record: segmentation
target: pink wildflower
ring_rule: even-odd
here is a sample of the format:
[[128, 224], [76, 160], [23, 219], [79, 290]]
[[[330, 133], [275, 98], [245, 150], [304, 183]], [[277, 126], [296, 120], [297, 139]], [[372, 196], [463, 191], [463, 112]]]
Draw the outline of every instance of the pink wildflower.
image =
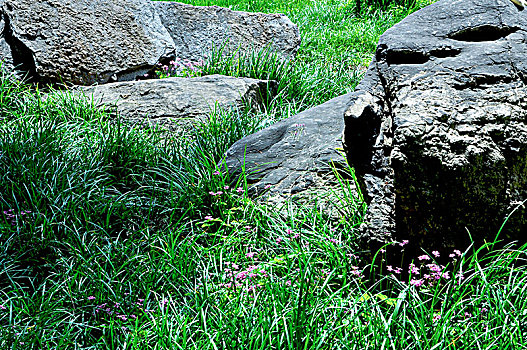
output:
[[253, 258], [256, 254], [256, 252], [250, 252], [246, 254], [246, 257], [251, 258]]
[[419, 272], [419, 268], [417, 267], [412, 263], [409, 266], [409, 272], [413, 274], [418, 274]]
[[90, 301], [95, 299], [95, 297], [94, 296], [90, 296], [86, 299], [90, 300]]
[[409, 240], [403, 240], [403, 241], [399, 243], [399, 246], [403, 247], [404, 246], [408, 244], [409, 242]]
[[461, 256], [462, 255], [461, 251], [456, 249], [456, 250], [453, 251], [456, 255]]
[[272, 185], [270, 184], [267, 185], [263, 188], [266, 189], [266, 190], [270, 188]]
[[410, 285], [412, 285], [416, 287], [421, 287], [424, 283], [425, 282], [421, 279], [413, 279], [410, 281]]
[[432, 254], [435, 255], [433, 256], [437, 258], [440, 257], [440, 253], [439, 252], [435, 250], [436, 251], [432, 251]]
[[430, 260], [430, 257], [427, 255], [422, 255], [417, 258], [422, 261], [425, 260]]
[[228, 190], [230, 187], [227, 185], [225, 185], [224, 188], [224, 190]]
[[209, 215], [210, 216], [205, 216], [205, 220], [209, 221], [214, 219], [213, 218], [213, 217]]
[[281, 243], [283, 240], [284, 239], [280, 237], [276, 239], [277, 244], [278, 243]]
[[436, 272], [440, 272], [441, 270], [441, 268], [436, 264], [428, 264], [427, 267], [431, 270], [429, 271]]
[[213, 175], [220, 175], [220, 172], [219, 171], [215, 171], [214, 173], [213, 171]]
[[236, 193], [240, 193], [244, 192], [244, 191], [243, 187], [238, 187], [236, 191], [238, 192]]

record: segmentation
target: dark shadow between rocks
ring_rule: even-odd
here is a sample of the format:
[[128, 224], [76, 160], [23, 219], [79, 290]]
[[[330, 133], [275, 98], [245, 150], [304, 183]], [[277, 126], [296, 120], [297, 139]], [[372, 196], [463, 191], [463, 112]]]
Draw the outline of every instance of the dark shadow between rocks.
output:
[[7, 44], [9, 45], [12, 54], [13, 64], [16, 68], [18, 70], [22, 72], [26, 75], [26, 81], [30, 83], [34, 83], [38, 82], [38, 76], [36, 70], [36, 64], [30, 49], [25, 46], [21, 41], [14, 37], [11, 29], [9, 17], [2, 13], [5, 25], [4, 28], [3, 35]]

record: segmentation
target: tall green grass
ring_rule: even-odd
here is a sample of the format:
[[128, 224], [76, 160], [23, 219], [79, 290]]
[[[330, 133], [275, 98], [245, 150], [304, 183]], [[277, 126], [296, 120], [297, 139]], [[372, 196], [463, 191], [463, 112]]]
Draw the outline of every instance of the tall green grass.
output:
[[[464, 251], [436, 251], [410, 258], [414, 266], [401, 266], [390, 252], [404, 250], [406, 242], [393, 242], [377, 253], [373, 262], [366, 259], [355, 237], [365, 209], [364, 199], [354, 188], [353, 169], [344, 177], [335, 172], [338, 184], [328, 208], [323, 197], [312, 196], [307, 202], [286, 201], [277, 207], [249, 198], [245, 179], [231, 179], [218, 164], [229, 145], [269, 123], [275, 113], [281, 117], [299, 110], [354, 87], [346, 75], [372, 55], [374, 37], [409, 9], [393, 7], [386, 12], [354, 13], [354, 3], [336, 2], [245, 2], [259, 11], [281, 6], [294, 13], [306, 37], [294, 66], [282, 68], [266, 57], [246, 57], [241, 62], [210, 61], [209, 72], [225, 72], [279, 80], [282, 101], [269, 104], [270, 114], [219, 109], [181, 135], [172, 135], [155, 128], [134, 128], [114, 116], [114, 111], [101, 109], [82, 96], [51, 90], [44, 94], [0, 70], [0, 349], [403, 349], [525, 349], [527, 335], [525, 245], [499, 247], [494, 243]], [[441, 267], [438, 254], [449, 263]], [[362, 37], [343, 33], [371, 33]]]
[[[46, 98], [4, 75], [2, 94], [12, 107], [4, 109], [0, 135], [0, 207], [0, 349], [415, 349], [480, 349], [523, 348], [527, 337], [525, 246], [497, 248], [494, 243], [460, 252], [437, 251], [413, 259], [417, 271], [404, 275], [409, 268], [390, 260], [390, 250], [404, 250], [405, 242], [395, 242], [379, 253], [373, 263], [365, 259], [355, 239], [355, 231], [360, 222], [365, 203], [345, 179], [336, 174], [343, 189], [335, 192], [339, 220], [322, 208], [317, 197], [304, 204], [286, 202], [278, 209], [249, 199], [243, 178], [235, 183], [216, 164], [229, 144], [258, 127], [257, 117], [225, 111], [212, 114], [208, 122], [196, 125], [185, 138], [172, 139], [154, 129], [129, 128], [81, 97], [52, 91]], [[434, 261], [438, 254], [451, 257], [446, 267]]]

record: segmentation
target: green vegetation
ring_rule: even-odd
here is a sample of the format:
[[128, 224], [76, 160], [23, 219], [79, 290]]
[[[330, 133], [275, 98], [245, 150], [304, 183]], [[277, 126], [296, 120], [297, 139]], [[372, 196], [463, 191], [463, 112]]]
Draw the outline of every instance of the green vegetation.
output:
[[[183, 135], [172, 136], [155, 129], [129, 127], [85, 99], [51, 89], [43, 99], [41, 93], [0, 70], [0, 349], [430, 349], [516, 349], [524, 347], [527, 334], [525, 246], [496, 249], [492, 243], [477, 250], [429, 253], [414, 258], [414, 265], [402, 267], [379, 250], [373, 262], [366, 260], [355, 235], [366, 206], [360, 194], [352, 191], [353, 171], [349, 169], [348, 180], [335, 173], [340, 188], [333, 193], [333, 207], [322, 209], [322, 194], [306, 202], [287, 201], [276, 208], [248, 197], [246, 179], [232, 180], [218, 164], [229, 145], [276, 119], [353, 89], [382, 31], [415, 9], [393, 7], [385, 11], [364, 10], [358, 16], [353, 2], [299, 0], [288, 2], [251, 1], [230, 3], [233, 7], [268, 12], [285, 10], [300, 26], [305, 41], [293, 68], [281, 69], [275, 64], [252, 64], [246, 56], [243, 67], [254, 67], [258, 74], [275, 74], [282, 91], [279, 102], [270, 102], [268, 113], [217, 111], [205, 122], [196, 124]], [[208, 71], [243, 72], [236, 63], [208, 62]], [[405, 250], [406, 241], [389, 244], [384, 250]], [[445, 267], [433, 261], [441, 255], [450, 257]]]

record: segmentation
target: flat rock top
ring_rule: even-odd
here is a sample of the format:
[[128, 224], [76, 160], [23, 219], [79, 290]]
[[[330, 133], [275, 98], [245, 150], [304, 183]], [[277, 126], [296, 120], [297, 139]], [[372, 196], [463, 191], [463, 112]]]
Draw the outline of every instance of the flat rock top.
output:
[[258, 110], [269, 93], [275, 91], [276, 82], [246, 78], [240, 78], [218, 75], [211, 75], [202, 77], [188, 78], [178, 77], [126, 82], [119, 82], [87, 87], [78, 87], [79, 90], [99, 103], [109, 106], [116, 106], [121, 116], [129, 120], [140, 122], [154, 121], [169, 126], [175, 126], [176, 119], [196, 119], [205, 120], [208, 115], [218, 107], [224, 109], [235, 108], [244, 109], [246, 105]]

